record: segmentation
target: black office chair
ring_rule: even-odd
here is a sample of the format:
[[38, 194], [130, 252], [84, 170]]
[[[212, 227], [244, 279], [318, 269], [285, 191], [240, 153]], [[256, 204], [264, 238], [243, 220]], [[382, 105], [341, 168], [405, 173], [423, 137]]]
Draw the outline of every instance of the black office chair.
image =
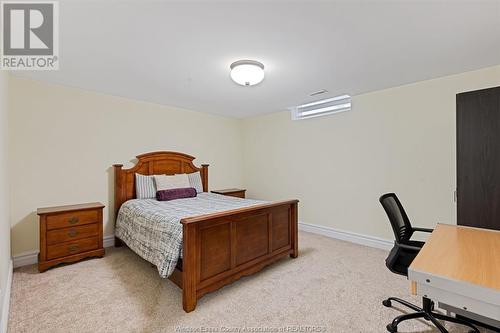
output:
[[[388, 193], [381, 196], [379, 200], [387, 214], [391, 224], [395, 237], [395, 243], [386, 260], [386, 265], [393, 273], [408, 276], [408, 268], [424, 244], [424, 242], [411, 240], [412, 235], [416, 232], [432, 232], [432, 229], [412, 227], [407, 215], [397, 197], [394, 193]], [[393, 297], [390, 297], [382, 302], [384, 306], [391, 307], [393, 302], [399, 303], [415, 311], [415, 312], [398, 316], [387, 327], [388, 332], [397, 332], [397, 327], [401, 322], [412, 319], [423, 318], [432, 322], [441, 332], [449, 333], [437, 319], [448, 321], [464, 325], [471, 329], [468, 333], [481, 333], [473, 324], [461, 319], [444, 315], [439, 313], [433, 312], [434, 304], [430, 299], [423, 297], [423, 304], [422, 308], [414, 305], [402, 299]]]

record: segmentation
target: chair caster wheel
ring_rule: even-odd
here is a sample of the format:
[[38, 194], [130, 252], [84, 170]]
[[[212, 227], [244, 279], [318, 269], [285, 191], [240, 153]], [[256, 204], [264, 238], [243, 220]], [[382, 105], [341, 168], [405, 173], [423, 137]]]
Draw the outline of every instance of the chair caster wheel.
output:
[[392, 305], [391, 301], [387, 299], [388, 300], [385, 300], [381, 303], [386, 307], [391, 307]]
[[392, 332], [397, 332], [397, 326], [393, 326], [392, 324], [388, 324], [386, 327], [388, 332], [394, 333]]

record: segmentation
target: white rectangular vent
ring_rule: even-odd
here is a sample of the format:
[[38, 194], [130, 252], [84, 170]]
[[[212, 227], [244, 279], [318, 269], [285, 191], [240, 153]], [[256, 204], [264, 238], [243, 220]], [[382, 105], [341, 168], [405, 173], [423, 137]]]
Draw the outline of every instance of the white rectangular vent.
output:
[[297, 120], [304, 119], [321, 116], [328, 115], [351, 110], [351, 96], [347, 95], [342, 95], [336, 97], [320, 100], [313, 102], [289, 108], [292, 114], [292, 119]]

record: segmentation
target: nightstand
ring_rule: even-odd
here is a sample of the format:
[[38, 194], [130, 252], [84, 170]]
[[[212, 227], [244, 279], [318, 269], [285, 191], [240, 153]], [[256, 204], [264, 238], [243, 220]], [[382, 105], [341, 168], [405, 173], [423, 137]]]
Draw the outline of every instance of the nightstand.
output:
[[44, 208], [40, 208], [36, 211], [39, 216], [40, 238], [40, 250], [38, 260], [38, 268], [40, 272], [44, 272], [49, 268], [58, 264], [74, 262], [89, 257], [103, 257], [105, 253], [103, 246], [103, 211], [104, 205], [100, 203], [89, 203], [76, 205]]
[[216, 190], [210, 192], [214, 193], [229, 196], [237, 197], [241, 198], [245, 198], [245, 194], [246, 190], [244, 189], [230, 188], [232, 189], [228, 189]]

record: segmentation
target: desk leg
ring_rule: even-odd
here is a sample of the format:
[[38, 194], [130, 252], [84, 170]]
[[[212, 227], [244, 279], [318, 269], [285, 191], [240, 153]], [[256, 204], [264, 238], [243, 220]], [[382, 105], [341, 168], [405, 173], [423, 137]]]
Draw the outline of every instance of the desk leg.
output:
[[410, 285], [411, 291], [410, 290], [411, 294], [416, 296], [417, 294], [417, 283], [415, 281], [411, 281], [411, 287]]

